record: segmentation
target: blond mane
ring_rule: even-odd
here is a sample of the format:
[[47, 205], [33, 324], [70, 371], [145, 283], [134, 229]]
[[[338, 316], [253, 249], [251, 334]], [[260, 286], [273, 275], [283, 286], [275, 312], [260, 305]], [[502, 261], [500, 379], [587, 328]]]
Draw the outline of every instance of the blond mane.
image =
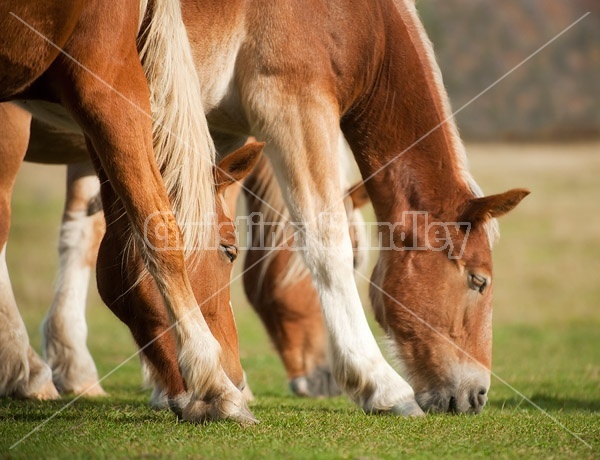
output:
[[153, 130], [153, 145], [155, 157], [171, 202], [172, 208], [183, 234], [184, 251], [188, 257], [192, 251], [202, 248], [209, 238], [213, 229], [208, 225], [201, 225], [215, 212], [214, 183], [212, 169], [215, 162], [215, 148], [208, 129], [199, 82], [187, 34], [182, 18], [179, 0], [152, 0], [146, 9], [146, 0], [141, 0], [141, 29], [138, 41], [141, 62], [149, 85]]
[[[451, 109], [448, 95], [443, 82], [440, 69], [435, 58], [434, 48], [423, 27], [422, 23], [419, 19], [414, 0], [392, 0], [396, 7], [401, 12], [405, 9], [412, 17], [411, 25], [417, 33], [423, 45], [425, 56], [429, 63], [433, 73], [433, 82], [440, 96], [442, 104], [442, 119], [445, 120], [444, 125], [439, 128], [444, 129], [447, 135], [455, 157], [459, 177], [475, 197], [483, 197], [483, 191], [469, 172], [468, 161], [464, 145], [460, 137], [453, 113]], [[496, 219], [491, 219], [486, 222], [485, 227], [489, 242], [491, 247], [499, 237], [499, 227]]]

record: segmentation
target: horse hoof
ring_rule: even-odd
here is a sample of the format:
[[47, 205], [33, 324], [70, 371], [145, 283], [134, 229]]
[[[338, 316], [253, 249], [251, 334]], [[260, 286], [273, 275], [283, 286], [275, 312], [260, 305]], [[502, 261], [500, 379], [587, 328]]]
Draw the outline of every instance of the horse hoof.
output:
[[192, 400], [184, 409], [181, 417], [183, 420], [198, 423], [205, 423], [218, 420], [232, 420], [237, 422], [244, 426], [252, 425], [259, 423], [247, 406], [244, 398], [229, 398], [227, 395], [216, 398], [209, 403], [201, 400]]
[[289, 384], [292, 392], [298, 396], [319, 398], [324, 397], [330, 397], [339, 396], [341, 392], [329, 368], [327, 367], [318, 367], [308, 375], [297, 377], [291, 380]]
[[[65, 393], [69, 392], [74, 394], [78, 396], [91, 397], [89, 398], [104, 397], [108, 395], [101, 386], [99, 382], [94, 381], [76, 387], [71, 390], [63, 390], [61, 389], [61, 393]], [[58, 385], [56, 386], [59, 388], [62, 388]]]
[[392, 407], [391, 412], [395, 415], [410, 417], [418, 417], [425, 416], [424, 411], [420, 407], [415, 400], [410, 400], [405, 402], [399, 403]]
[[53, 400], [60, 399], [60, 395], [53, 382], [52, 381], [48, 381], [38, 390], [30, 395], [28, 398], [40, 400]]
[[295, 395], [303, 397], [310, 397], [311, 395], [308, 386], [308, 382], [306, 376], [300, 376], [302, 377], [297, 377], [289, 381], [289, 385], [290, 389]]

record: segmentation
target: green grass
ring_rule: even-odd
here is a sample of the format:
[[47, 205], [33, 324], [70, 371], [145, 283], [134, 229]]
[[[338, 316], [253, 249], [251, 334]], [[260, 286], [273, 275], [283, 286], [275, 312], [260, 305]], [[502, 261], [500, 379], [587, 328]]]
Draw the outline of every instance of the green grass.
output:
[[[495, 272], [494, 373], [546, 412], [540, 411], [505, 384], [493, 377], [489, 404], [481, 415], [473, 417], [440, 415], [413, 420], [383, 416], [367, 416], [342, 397], [329, 400], [307, 400], [295, 398], [288, 393], [285, 374], [260, 325], [245, 302], [238, 282], [233, 288], [243, 362], [256, 397], [252, 409], [262, 424], [245, 429], [227, 421], [208, 425], [180, 424], [170, 412], [156, 412], [147, 407], [148, 391], [141, 389], [140, 366], [134, 357], [102, 382], [110, 397], [97, 400], [79, 400], [62, 410], [71, 399], [51, 402], [0, 400], [0, 458], [129, 458], [133, 457], [180, 458], [397, 458], [411, 456], [430, 458], [596, 458], [600, 445], [600, 221], [597, 214], [600, 197], [600, 144], [575, 146], [470, 146], [470, 158], [474, 175], [489, 194], [513, 187], [526, 186], [534, 191], [516, 211], [502, 220], [502, 239], [495, 249]], [[56, 266], [55, 248], [61, 209], [63, 174], [60, 169], [25, 165], [19, 180], [14, 202], [14, 219], [8, 255], [15, 292], [35, 348], [40, 348], [39, 324], [51, 299]], [[136, 351], [127, 331], [92, 293], [88, 311], [89, 343], [101, 375], [107, 374]], [[8, 447], [39, 426], [38, 430], [11, 451]], [[574, 432], [593, 447], [589, 448], [567, 431]]]

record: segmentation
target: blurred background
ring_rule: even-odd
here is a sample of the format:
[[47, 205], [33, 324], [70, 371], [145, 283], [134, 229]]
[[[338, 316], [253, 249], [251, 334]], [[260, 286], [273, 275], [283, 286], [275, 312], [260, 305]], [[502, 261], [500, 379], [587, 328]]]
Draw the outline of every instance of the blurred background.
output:
[[456, 117], [464, 139], [468, 140], [491, 141], [519, 140], [528, 142], [537, 141], [596, 140], [600, 135], [600, 3], [596, 0], [558, 0], [550, 1], [528, 0], [417, 0], [416, 4], [434, 47], [454, 109], [458, 109], [586, 13], [591, 13], [482, 97], [476, 100]]

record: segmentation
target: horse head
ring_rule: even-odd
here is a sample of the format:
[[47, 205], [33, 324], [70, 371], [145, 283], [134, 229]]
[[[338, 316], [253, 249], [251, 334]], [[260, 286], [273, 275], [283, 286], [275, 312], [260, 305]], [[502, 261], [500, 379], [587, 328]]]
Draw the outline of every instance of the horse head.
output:
[[212, 276], [207, 278], [204, 270], [188, 270], [194, 293], [213, 336], [217, 339], [222, 349], [221, 360], [224, 370], [232, 382], [241, 389], [246, 384], [239, 357], [238, 338], [231, 304], [229, 287], [234, 262], [238, 254], [235, 221], [235, 209], [231, 209], [231, 203], [228, 199], [238, 185], [251, 171], [260, 157], [264, 143], [250, 143], [230, 154], [214, 167], [213, 173], [215, 182], [216, 198], [216, 229], [213, 243], [208, 250], [203, 251], [202, 263], [204, 267], [208, 266], [212, 267]]
[[501, 194], [471, 199], [461, 204], [455, 212], [455, 222], [431, 220], [427, 213], [405, 213], [402, 224], [393, 229], [391, 241], [394, 250], [384, 250], [374, 271], [371, 295], [377, 320], [393, 340], [393, 345], [401, 361], [406, 377], [413, 388], [419, 405], [426, 411], [439, 412], [479, 413], [487, 402], [492, 354], [492, 309], [493, 287], [491, 247], [495, 225], [494, 219], [512, 210], [529, 192], [522, 189], [515, 189]]

